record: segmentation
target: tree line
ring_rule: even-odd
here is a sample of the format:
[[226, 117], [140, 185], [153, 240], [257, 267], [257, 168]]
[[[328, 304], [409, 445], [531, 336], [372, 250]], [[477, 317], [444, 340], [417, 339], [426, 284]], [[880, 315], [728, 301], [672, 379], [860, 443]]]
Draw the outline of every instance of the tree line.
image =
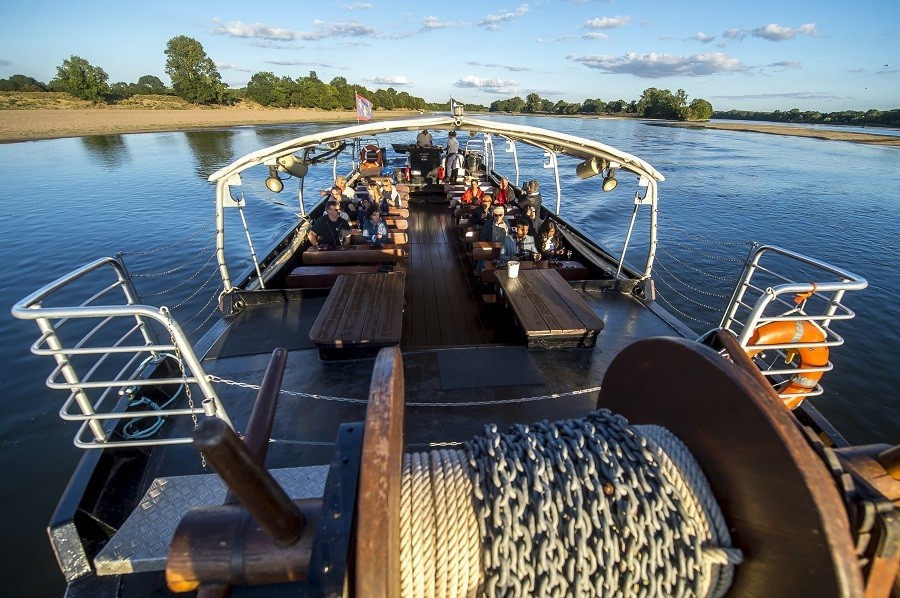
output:
[[205, 52], [200, 42], [187, 36], [177, 36], [169, 40], [164, 51], [166, 58], [165, 71], [173, 84], [169, 88], [155, 75], [144, 75], [135, 83], [120, 82], [108, 84], [108, 75], [101, 67], [93, 65], [80, 56], [72, 55], [58, 66], [56, 75], [47, 85], [31, 77], [19, 74], [0, 80], [0, 91], [50, 91], [65, 92], [75, 97], [97, 103], [113, 102], [136, 95], [157, 94], [175, 95], [193, 104], [228, 105], [246, 97], [265, 106], [317, 108], [328, 110], [351, 110], [355, 108], [355, 94], [359, 93], [371, 101], [376, 109], [449, 110], [449, 103], [430, 103], [421, 98], [393, 89], [370, 89], [364, 86], [350, 84], [342, 77], [336, 77], [329, 83], [322, 82], [313, 70], [308, 76], [296, 78], [278, 77], [270, 72], [260, 72], [253, 75], [245, 89], [231, 89], [224, 83], [214, 62]]
[[669, 90], [661, 90], [654, 87], [644, 90], [640, 99], [629, 102], [621, 99], [605, 102], [600, 99], [587, 99], [579, 103], [571, 103], [560, 100], [555, 103], [535, 93], [528, 94], [524, 100], [518, 96], [511, 98], [492, 102], [489, 108], [491, 112], [574, 115], [579, 114], [629, 114], [640, 117], [685, 120], [708, 120], [713, 114], [713, 107], [707, 100], [697, 98], [688, 104], [686, 91], [680, 89], [674, 94]]
[[741, 120], [754, 120], [803, 124], [823, 124], [865, 126], [883, 126], [900, 128], [900, 109], [896, 109], [884, 111], [871, 109], [864, 112], [849, 110], [837, 112], [824, 113], [817, 111], [803, 111], [795, 108], [787, 111], [776, 110], [772, 112], [768, 112], [737, 110], [730, 110], [726, 112], [714, 112], [713, 118]]

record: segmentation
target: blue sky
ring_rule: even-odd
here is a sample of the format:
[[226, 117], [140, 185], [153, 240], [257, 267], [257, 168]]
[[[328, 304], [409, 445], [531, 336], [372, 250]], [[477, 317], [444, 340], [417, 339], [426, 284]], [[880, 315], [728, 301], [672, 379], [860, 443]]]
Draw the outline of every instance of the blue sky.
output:
[[494, 100], [536, 92], [544, 98], [574, 102], [588, 98], [637, 100], [644, 88], [685, 89], [689, 99], [705, 98], [717, 109], [840, 111], [900, 108], [900, 3], [896, 0], [791, 0], [742, 2], [710, 1], [535, 0], [526, 3], [458, 0], [437, 3], [396, 1], [238, 2], [229, 1], [73, 2], [7, 0], [0, 9], [0, 78], [20, 73], [48, 83], [64, 59], [76, 54], [108, 72], [110, 82], [136, 82], [141, 75], [152, 74], [166, 82], [164, 47], [172, 36], [185, 35], [200, 41], [230, 87], [241, 87], [259, 70], [296, 78], [313, 70], [326, 82], [337, 76], [370, 88], [391, 87], [433, 102], [450, 98], [487, 105]]

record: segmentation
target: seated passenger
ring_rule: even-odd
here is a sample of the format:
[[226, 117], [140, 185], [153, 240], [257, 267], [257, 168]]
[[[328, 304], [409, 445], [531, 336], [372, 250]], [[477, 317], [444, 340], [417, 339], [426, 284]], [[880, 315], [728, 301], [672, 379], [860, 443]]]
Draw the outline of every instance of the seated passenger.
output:
[[326, 202], [324, 214], [314, 222], [308, 233], [308, 240], [313, 248], [318, 249], [324, 246], [334, 247], [347, 246], [350, 241], [351, 229], [349, 223], [340, 216], [340, 203], [333, 199]]
[[372, 200], [368, 197], [363, 197], [356, 212], [356, 227], [362, 231], [365, 223], [368, 219], [368, 212], [372, 206]]
[[535, 207], [536, 213], [540, 215], [540, 210], [542, 202], [542, 196], [539, 191], [540, 183], [536, 180], [532, 179], [525, 184], [524, 189], [526, 193], [525, 197], [521, 200], [520, 205], [526, 201]]
[[389, 177], [381, 180], [381, 187], [383, 196], [387, 197], [389, 202], [392, 207], [402, 207], [402, 202], [399, 191], [393, 186], [393, 182]]
[[502, 243], [509, 233], [509, 226], [505, 220], [505, 210], [503, 206], [494, 206], [492, 210], [492, 221], [484, 224], [481, 233], [480, 240], [492, 243]]
[[353, 188], [348, 185], [346, 177], [342, 176], [338, 176], [335, 180], [335, 185], [340, 189], [342, 194], [346, 197], [349, 202], [356, 203], [356, 192]]
[[[349, 222], [351, 213], [355, 213], [355, 206], [348, 199], [344, 194], [343, 196], [339, 186], [335, 185], [330, 190], [330, 201], [334, 201], [338, 202], [340, 210], [340, 217]], [[354, 210], [350, 210], [352, 206]]]
[[565, 256], [566, 252], [556, 226], [554, 222], [547, 218], [540, 226], [537, 246], [541, 254], [549, 258]]
[[490, 195], [485, 195], [482, 199], [480, 205], [472, 213], [469, 218], [469, 225], [480, 230], [490, 218], [492, 206], [492, 199]]
[[495, 195], [494, 202], [499, 205], [513, 205], [516, 198], [514, 188], [509, 185], [508, 177], [501, 177], [500, 181], [500, 185]]
[[472, 179], [469, 186], [460, 199], [461, 204], [468, 205], [477, 205], [484, 196], [484, 191], [479, 187], [479, 183], [477, 179]]
[[364, 237], [373, 244], [383, 244], [387, 238], [388, 231], [385, 223], [382, 219], [380, 211], [373, 205], [368, 208], [367, 214], [362, 231]]
[[533, 205], [527, 202], [524, 202], [521, 207], [522, 213], [522, 217], [527, 220], [529, 225], [528, 234], [536, 240], [538, 237], [537, 230], [541, 223], [537, 220], [536, 211]]
[[427, 128], [417, 135], [416, 141], [416, 145], [421, 148], [431, 148], [433, 144], [433, 139]]
[[534, 238], [528, 234], [528, 222], [522, 218], [518, 218], [515, 223], [515, 230], [504, 239], [499, 256], [499, 264], [506, 265], [510, 259], [517, 259], [521, 261], [537, 261], [541, 259], [541, 255], [534, 242]]

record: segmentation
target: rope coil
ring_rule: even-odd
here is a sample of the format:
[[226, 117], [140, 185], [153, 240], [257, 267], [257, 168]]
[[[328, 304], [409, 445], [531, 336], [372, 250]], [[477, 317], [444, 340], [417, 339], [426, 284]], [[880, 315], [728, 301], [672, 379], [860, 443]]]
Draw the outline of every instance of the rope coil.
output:
[[580, 419], [515, 426], [504, 435], [492, 424], [462, 450], [438, 450], [404, 455], [401, 502], [401, 590], [403, 596], [659, 595], [672, 596], [722, 596], [731, 584], [734, 564], [740, 561], [740, 552], [730, 548], [729, 532], [702, 472], [682, 443], [665, 428], [629, 426], [624, 418], [603, 409]]

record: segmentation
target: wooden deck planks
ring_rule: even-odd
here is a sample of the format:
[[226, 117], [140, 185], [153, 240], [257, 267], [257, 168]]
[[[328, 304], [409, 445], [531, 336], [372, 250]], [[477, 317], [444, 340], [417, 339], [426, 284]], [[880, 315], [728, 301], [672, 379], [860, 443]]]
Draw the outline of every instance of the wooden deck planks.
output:
[[409, 234], [410, 250], [407, 304], [404, 316], [402, 346], [407, 347], [431, 347], [490, 343], [490, 327], [483, 323], [479, 305], [476, 301], [475, 279], [456, 238], [456, 231], [450, 212], [443, 204], [416, 204], [411, 210]]

